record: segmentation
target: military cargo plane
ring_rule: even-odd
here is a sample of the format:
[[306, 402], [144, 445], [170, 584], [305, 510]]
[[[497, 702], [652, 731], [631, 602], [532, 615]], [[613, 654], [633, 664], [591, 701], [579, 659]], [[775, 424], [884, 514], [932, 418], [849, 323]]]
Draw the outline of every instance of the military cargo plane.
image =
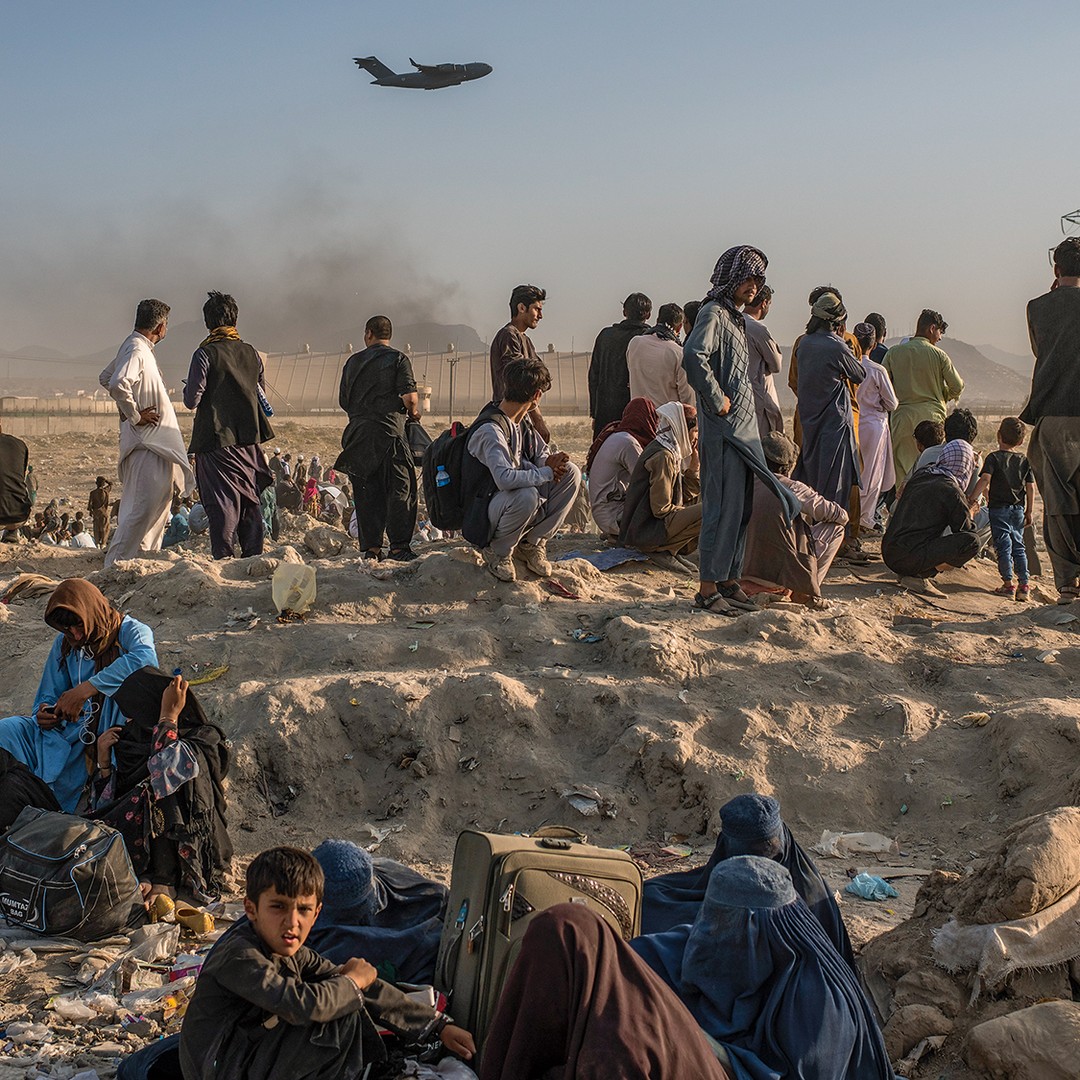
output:
[[408, 73], [395, 73], [375, 57], [353, 58], [357, 66], [375, 76], [372, 85], [425, 89], [430, 90], [452, 86], [484, 77], [492, 72], [492, 67], [485, 63], [422, 65], [409, 58], [416, 71]]

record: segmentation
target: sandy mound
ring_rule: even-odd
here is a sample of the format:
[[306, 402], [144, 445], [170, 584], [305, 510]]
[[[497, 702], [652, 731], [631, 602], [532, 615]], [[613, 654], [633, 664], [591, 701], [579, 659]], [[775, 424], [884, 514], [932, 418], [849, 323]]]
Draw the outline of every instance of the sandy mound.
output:
[[[924, 1040], [937, 1040], [946, 1058], [967, 1051], [969, 1064], [979, 1069], [1005, 1043], [1014, 1048], [1002, 1061], [1017, 1061], [1027, 1036], [1021, 1037], [1027, 1021], [1009, 1015], [1040, 1001], [1054, 999], [1074, 1010], [1069, 960], [1080, 952], [1075, 896], [1080, 877], [1080, 808], [1065, 807], [1026, 819], [1010, 829], [990, 857], [972, 866], [967, 877], [935, 873], [917, 894], [914, 917], [869, 943], [861, 954], [868, 985], [885, 1020], [884, 1035], [894, 1062], [915, 1052], [906, 1075], [920, 1076], [915, 1063]], [[1064, 1064], [1080, 1055], [1080, 1024], [1072, 1013], [1070, 1022], [1060, 1026], [1035, 1061], [1056, 1061], [1059, 1071], [1011, 1071], [1001, 1063], [991, 1076], [1072, 1076]], [[931, 1057], [926, 1075], [940, 1073], [941, 1057]], [[1047, 1030], [1045, 1014], [1033, 1031]]]

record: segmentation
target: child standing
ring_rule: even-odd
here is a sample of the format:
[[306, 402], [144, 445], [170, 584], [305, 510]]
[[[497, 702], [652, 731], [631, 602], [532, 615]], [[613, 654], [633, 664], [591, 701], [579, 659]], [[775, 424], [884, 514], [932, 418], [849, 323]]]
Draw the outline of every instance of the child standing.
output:
[[1029, 599], [1029, 570], [1023, 530], [1032, 524], [1035, 480], [1026, 456], [1016, 450], [1024, 442], [1026, 427], [1017, 417], [1005, 417], [997, 431], [998, 449], [987, 456], [981, 470], [980, 478], [969, 502], [974, 506], [982, 495], [987, 494], [991, 531], [1003, 583], [994, 593], [1024, 602]]
[[308, 852], [281, 846], [259, 854], [248, 867], [244, 905], [248, 920], [218, 942], [204, 964], [180, 1034], [180, 1058], [184, 1080], [268, 1080], [272, 1077], [326, 1077], [359, 1078], [370, 1063], [386, 1056], [372, 1018], [408, 1042], [424, 1042], [437, 1036], [449, 1050], [469, 1060], [475, 1052], [473, 1037], [448, 1017], [411, 999], [391, 984], [379, 980], [373, 966], [359, 957], [337, 966], [303, 945], [321, 909], [324, 875], [319, 863]]

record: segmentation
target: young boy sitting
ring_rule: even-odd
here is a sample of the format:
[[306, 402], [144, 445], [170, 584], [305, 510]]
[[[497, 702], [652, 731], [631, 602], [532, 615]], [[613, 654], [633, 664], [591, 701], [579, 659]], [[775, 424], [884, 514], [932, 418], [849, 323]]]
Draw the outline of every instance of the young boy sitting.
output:
[[432, 1008], [413, 1001], [395, 987], [378, 979], [374, 967], [357, 957], [336, 966], [303, 945], [321, 909], [324, 875], [313, 855], [295, 848], [279, 847], [260, 853], [247, 868], [244, 908], [249, 921], [220, 940], [203, 967], [181, 1031], [180, 1057], [184, 1080], [261, 1080], [272, 1076], [297, 1080], [310, 1077], [360, 1078], [366, 1066], [387, 1056], [373, 1020], [408, 1042], [419, 1043], [438, 1037], [446, 1048], [467, 1060], [476, 1053], [472, 1035]]
[[1033, 472], [1026, 456], [1016, 450], [1023, 442], [1026, 432], [1025, 425], [1017, 417], [1005, 417], [997, 431], [998, 450], [988, 454], [982, 467], [980, 477], [969, 502], [974, 507], [982, 495], [987, 493], [991, 531], [1003, 584], [994, 593], [1024, 602], [1029, 599], [1029, 570], [1023, 530], [1032, 524], [1035, 482]]

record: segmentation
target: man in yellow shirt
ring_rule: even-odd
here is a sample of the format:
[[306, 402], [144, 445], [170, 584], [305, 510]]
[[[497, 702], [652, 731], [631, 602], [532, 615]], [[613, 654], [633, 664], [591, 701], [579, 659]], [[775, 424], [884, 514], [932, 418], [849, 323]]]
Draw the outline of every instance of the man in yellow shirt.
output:
[[919, 317], [915, 335], [908, 341], [890, 348], [884, 358], [883, 365], [892, 382], [899, 404], [890, 417], [890, 427], [897, 478], [906, 476], [919, 456], [913, 435], [916, 425], [925, 420], [943, 422], [946, 416], [946, 402], [959, 398], [965, 384], [948, 355], [937, 345], [947, 331], [947, 324], [939, 312], [925, 308]]

